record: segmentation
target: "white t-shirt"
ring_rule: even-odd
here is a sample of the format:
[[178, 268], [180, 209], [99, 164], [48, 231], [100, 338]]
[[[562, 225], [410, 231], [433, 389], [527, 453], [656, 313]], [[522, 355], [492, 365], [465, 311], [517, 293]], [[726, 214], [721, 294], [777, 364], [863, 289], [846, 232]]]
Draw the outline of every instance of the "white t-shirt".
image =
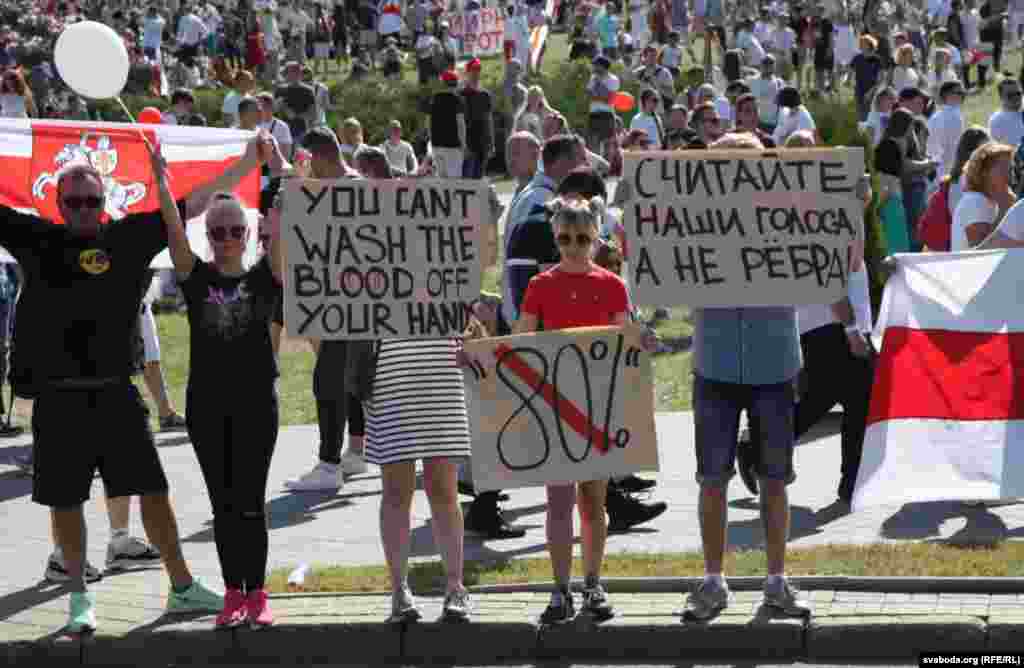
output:
[[[620, 87], [620, 80], [613, 74], [609, 73], [601, 79], [592, 75], [587, 87], [587, 92], [593, 95], [596, 87], [600, 84], [603, 89], [609, 93], [613, 93], [618, 91]], [[590, 112], [613, 112], [612, 107], [607, 103], [592, 100], [590, 104]]]
[[893, 87], [898, 93], [906, 88], [919, 87], [921, 83], [921, 77], [913, 67], [896, 66], [893, 71]]
[[738, 34], [736, 38], [736, 46], [743, 50], [749, 64], [755, 67], [759, 67], [765, 56], [765, 51], [759, 40], [753, 34], [745, 30]]
[[1024, 200], [1020, 200], [1011, 207], [1002, 221], [996, 229], [997, 232], [1016, 241], [1024, 241], [1024, 207], [1021, 206]]
[[162, 44], [163, 36], [163, 32], [166, 24], [166, 20], [162, 16], [158, 15], [153, 17], [146, 17], [144, 21], [144, 27], [142, 44], [144, 48], [160, 49]]
[[971, 250], [966, 234], [967, 227], [976, 223], [993, 223], [998, 215], [998, 205], [983, 194], [973, 191], [969, 191], [962, 194], [953, 217], [951, 233], [951, 251], [958, 251]]
[[1024, 138], [1024, 114], [1020, 111], [1013, 112], [1004, 110], [999, 110], [992, 114], [989, 120], [989, 133], [994, 141], [1004, 143], [1014, 147], [1019, 146]]
[[[260, 123], [260, 128], [270, 131], [280, 147], [290, 147], [293, 142], [291, 131], [287, 123], [277, 118], [273, 118], [268, 122]], [[282, 150], [290, 150], [290, 148], [282, 148]]]
[[802, 105], [795, 108], [782, 108], [779, 113], [779, 118], [777, 126], [773, 134], [773, 139], [778, 147], [782, 147], [789, 136], [794, 133], [801, 130], [805, 130], [816, 131], [816, 125], [809, 111]]

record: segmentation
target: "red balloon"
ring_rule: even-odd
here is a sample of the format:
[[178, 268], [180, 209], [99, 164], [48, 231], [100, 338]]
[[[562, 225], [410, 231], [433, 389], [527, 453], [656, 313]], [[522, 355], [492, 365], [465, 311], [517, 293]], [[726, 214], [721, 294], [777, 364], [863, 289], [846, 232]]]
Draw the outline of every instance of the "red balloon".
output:
[[613, 104], [614, 109], [622, 113], [626, 113], [632, 110], [635, 106], [635, 100], [634, 96], [627, 92], [617, 92], [614, 97]]
[[162, 114], [159, 109], [152, 107], [146, 107], [137, 115], [137, 122], [147, 124], [162, 124]]

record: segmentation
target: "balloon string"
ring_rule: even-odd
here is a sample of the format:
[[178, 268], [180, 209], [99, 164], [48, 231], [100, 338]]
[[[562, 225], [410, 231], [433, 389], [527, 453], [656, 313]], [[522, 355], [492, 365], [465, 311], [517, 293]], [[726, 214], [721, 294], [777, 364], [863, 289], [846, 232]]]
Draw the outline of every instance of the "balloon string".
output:
[[122, 109], [130, 121], [133, 125], [136, 122], [134, 117], [123, 102], [120, 96], [115, 98]]

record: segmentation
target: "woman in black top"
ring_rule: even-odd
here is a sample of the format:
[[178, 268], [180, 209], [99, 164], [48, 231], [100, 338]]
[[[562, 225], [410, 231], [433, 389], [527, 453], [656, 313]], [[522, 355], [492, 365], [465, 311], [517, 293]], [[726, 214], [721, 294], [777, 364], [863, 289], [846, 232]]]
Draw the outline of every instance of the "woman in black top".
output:
[[902, 183], [906, 176], [925, 173], [936, 168], [936, 162], [930, 159], [916, 160], [912, 157], [913, 116], [905, 109], [900, 108], [893, 111], [881, 140], [875, 150], [875, 167], [879, 175], [879, 193], [880, 213], [886, 238], [888, 254], [911, 251], [909, 229]]
[[[183, 223], [167, 184], [166, 163], [157, 148], [150, 153], [165, 220], [171, 257], [186, 300], [190, 327], [190, 364], [187, 394], [187, 426], [208, 490], [213, 509], [215, 541], [226, 587], [224, 607], [216, 621], [218, 628], [234, 627], [247, 621], [255, 628], [270, 625], [273, 620], [263, 588], [267, 563], [268, 537], [264, 512], [267, 478], [278, 430], [277, 367], [269, 327], [280, 295], [283, 269], [279, 213], [272, 208], [268, 222], [270, 252], [249, 269], [242, 264], [250, 230], [241, 203], [231, 194], [216, 194], [206, 217], [207, 235], [214, 255], [211, 262], [200, 260], [191, 252]], [[268, 135], [259, 149], [268, 158], [276, 146]]]

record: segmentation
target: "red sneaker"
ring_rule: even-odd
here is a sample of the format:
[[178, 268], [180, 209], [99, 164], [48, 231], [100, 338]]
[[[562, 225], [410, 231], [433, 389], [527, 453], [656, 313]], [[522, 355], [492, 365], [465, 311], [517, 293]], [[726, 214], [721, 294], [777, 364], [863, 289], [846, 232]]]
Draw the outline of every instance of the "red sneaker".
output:
[[219, 629], [228, 629], [236, 627], [242, 624], [246, 621], [246, 600], [245, 596], [240, 589], [229, 589], [225, 592], [223, 610], [218, 615], [216, 619], [216, 627]]
[[258, 589], [249, 592], [247, 602], [248, 617], [251, 628], [258, 629], [269, 627], [274, 623], [274, 619], [273, 614], [269, 606], [268, 596], [263, 589]]

